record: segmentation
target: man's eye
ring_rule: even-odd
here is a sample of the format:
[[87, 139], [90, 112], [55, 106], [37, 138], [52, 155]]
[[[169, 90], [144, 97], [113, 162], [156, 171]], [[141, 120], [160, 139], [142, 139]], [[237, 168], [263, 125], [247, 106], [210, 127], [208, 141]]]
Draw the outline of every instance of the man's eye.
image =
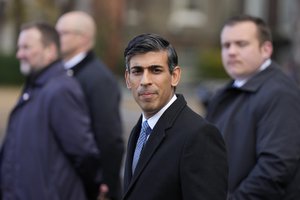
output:
[[221, 45], [223, 47], [221, 48], [228, 49], [230, 47], [230, 43], [225, 43]]
[[152, 68], [152, 72], [157, 74], [162, 72], [163, 71], [159, 68], [154, 68], [153, 70]]
[[138, 69], [133, 69], [132, 72], [132, 74], [137, 75], [141, 73], [143, 71]]
[[238, 45], [238, 46], [243, 47], [247, 46], [248, 44], [248, 42], [242, 41], [243, 42], [239, 42]]

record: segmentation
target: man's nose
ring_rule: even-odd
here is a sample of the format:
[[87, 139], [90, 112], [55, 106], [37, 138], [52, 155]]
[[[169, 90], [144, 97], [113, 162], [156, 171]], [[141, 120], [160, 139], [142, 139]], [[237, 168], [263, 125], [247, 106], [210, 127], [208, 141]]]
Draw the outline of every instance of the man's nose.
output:
[[16, 53], [16, 58], [18, 59], [22, 59], [24, 56], [24, 54], [22, 50], [18, 49]]
[[229, 54], [235, 54], [237, 52], [237, 48], [236, 45], [230, 45], [227, 50]]
[[141, 81], [141, 85], [146, 85], [151, 83], [151, 74], [148, 70], [144, 70]]

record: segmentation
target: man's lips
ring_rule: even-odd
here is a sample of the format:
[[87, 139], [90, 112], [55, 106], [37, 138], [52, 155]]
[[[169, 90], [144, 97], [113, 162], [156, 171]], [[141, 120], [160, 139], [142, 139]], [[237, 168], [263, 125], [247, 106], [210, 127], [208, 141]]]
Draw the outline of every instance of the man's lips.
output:
[[155, 92], [145, 91], [141, 92], [138, 93], [140, 97], [145, 98], [151, 98], [154, 94], [155, 96]]
[[227, 63], [227, 64], [232, 65], [238, 64], [241, 63], [239, 60], [229, 60]]

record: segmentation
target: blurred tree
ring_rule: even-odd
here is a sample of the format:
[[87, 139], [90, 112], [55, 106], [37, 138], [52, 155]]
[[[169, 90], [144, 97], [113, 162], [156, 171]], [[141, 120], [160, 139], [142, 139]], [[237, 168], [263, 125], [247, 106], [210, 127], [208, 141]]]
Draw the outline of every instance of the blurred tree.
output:
[[37, 14], [33, 15], [34, 19], [38, 19], [47, 21], [48, 22], [54, 24], [58, 16], [60, 13], [60, 9], [58, 9], [58, 5], [57, 1], [49, 0], [35, 0], [33, 4], [31, 9], [32, 11], [37, 10], [41, 11], [42, 12], [37, 12], [35, 13]]
[[123, 52], [122, 43], [123, 19], [123, 14], [124, 10], [125, 0], [103, 0], [101, 1], [97, 0], [93, 0], [91, 8], [95, 18], [98, 27], [97, 32], [97, 44], [96, 51], [106, 64], [110, 68], [115, 72], [119, 71], [118, 67], [122, 67], [124, 66], [119, 66], [121, 58]]
[[5, 17], [4, 11], [6, 6], [6, 2], [4, 0], [0, 0], [0, 35], [2, 32], [4, 19]]
[[[7, 17], [14, 25], [14, 32], [17, 33], [19, 32], [20, 26], [25, 22], [32, 20], [44, 20], [50, 23], [54, 24], [59, 16], [63, 13], [74, 9], [76, 4], [74, 0], [35, 0], [31, 1], [21, 0], [13, 0], [9, 2], [5, 9], [7, 8]], [[0, 0], [0, 24], [1, 22], [4, 9], [3, 5], [5, 1]], [[16, 33], [15, 42], [17, 39], [17, 35]]]
[[[27, 12], [25, 4], [23, 1], [24, 0], [12, 0], [11, 6], [8, 13], [9, 18], [14, 22], [14, 32], [17, 33], [19, 32], [21, 24], [25, 21], [27, 20]], [[18, 35], [16, 33], [15, 36], [14, 41], [18, 41], [17, 40]]]
[[62, 15], [62, 14], [70, 11], [75, 9], [75, 5], [76, 5], [74, 0], [60, 0], [59, 2], [58, 0], [58, 5], [60, 9], [60, 15]]
[[4, 0], [0, 0], [0, 24], [3, 20], [4, 16], [4, 10], [6, 6], [6, 2]]

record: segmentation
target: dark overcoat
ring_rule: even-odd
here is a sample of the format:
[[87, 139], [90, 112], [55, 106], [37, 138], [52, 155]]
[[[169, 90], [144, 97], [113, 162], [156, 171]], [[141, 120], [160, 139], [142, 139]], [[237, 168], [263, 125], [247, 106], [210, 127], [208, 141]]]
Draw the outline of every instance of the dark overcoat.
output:
[[44, 70], [36, 77], [28, 81], [17, 104], [10, 114], [8, 126], [1, 154], [0, 164], [1, 168], [1, 190], [3, 200], [15, 199], [22, 200], [86, 200], [86, 195], [84, 190], [83, 181], [92, 181], [96, 170], [94, 167], [98, 157], [99, 153], [91, 130], [87, 107], [84, 100], [84, 96], [79, 85], [76, 80], [68, 76], [60, 63], [56, 62]]
[[295, 84], [284, 74], [273, 61], [271, 66], [252, 77], [245, 85], [240, 88], [232, 87], [232, 81], [223, 89], [217, 93], [210, 103], [207, 113], [207, 119], [216, 125], [220, 130], [225, 140], [227, 146], [229, 166], [229, 199], [238, 200], [250, 199], [253, 200], [293, 200], [300, 199], [300, 105], [300, 95], [299, 90]]
[[[105, 182], [109, 187], [109, 197], [113, 199], [120, 199], [121, 191], [120, 172], [124, 150], [122, 123], [121, 119], [120, 108], [121, 94], [117, 79], [109, 69], [96, 57], [91, 50], [83, 60], [69, 70], [79, 82], [84, 92], [91, 116], [91, 120], [93, 131], [94, 132], [98, 147], [101, 152], [101, 165], [98, 167], [102, 175], [99, 179], [99, 183]], [[98, 187], [89, 187], [88, 191], [90, 195], [90, 199], [95, 199], [98, 193]]]
[[221, 135], [216, 127], [208, 123], [200, 116], [190, 109], [182, 95], [178, 95], [176, 101], [165, 111], [156, 124], [142, 152], [134, 174], [132, 174], [132, 162], [135, 146], [141, 127], [141, 117], [133, 129], [128, 142], [127, 158], [126, 158], [124, 182], [125, 192], [123, 198], [125, 200], [225, 200], [227, 189], [227, 163], [225, 145]]

